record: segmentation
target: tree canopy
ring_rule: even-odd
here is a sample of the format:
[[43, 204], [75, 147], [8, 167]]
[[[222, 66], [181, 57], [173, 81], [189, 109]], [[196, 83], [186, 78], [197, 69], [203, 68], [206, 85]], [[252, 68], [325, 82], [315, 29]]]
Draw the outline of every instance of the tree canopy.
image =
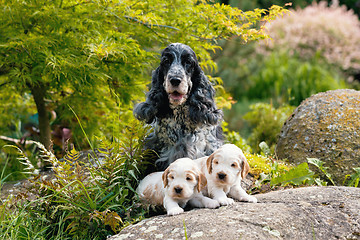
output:
[[68, 125], [75, 124], [68, 105], [72, 107], [81, 119], [85, 120], [85, 127], [101, 127], [100, 117], [105, 121], [109, 119], [112, 111], [118, 111], [116, 103], [131, 109], [133, 101], [143, 97], [143, 92], [150, 80], [149, 73], [156, 66], [159, 50], [172, 42], [180, 42], [190, 45], [198, 55], [204, 69], [214, 69], [215, 65], [210, 56], [210, 52], [219, 48], [216, 41], [239, 35], [243, 42], [267, 37], [262, 27], [255, 27], [261, 21], [268, 21], [285, 12], [283, 8], [274, 6], [268, 10], [260, 9], [245, 12], [227, 5], [214, 4], [204, 0], [151, 0], [141, 1], [131, 0], [117, 1], [95, 0], [56, 0], [52, 1], [38, 0], [0, 0], [2, 10], [0, 14], [0, 106], [7, 100], [2, 98], [10, 92], [22, 95], [30, 93], [37, 108], [40, 133], [40, 140], [48, 149], [50, 145], [51, 131], [49, 112], [54, 111], [58, 113], [59, 119]]

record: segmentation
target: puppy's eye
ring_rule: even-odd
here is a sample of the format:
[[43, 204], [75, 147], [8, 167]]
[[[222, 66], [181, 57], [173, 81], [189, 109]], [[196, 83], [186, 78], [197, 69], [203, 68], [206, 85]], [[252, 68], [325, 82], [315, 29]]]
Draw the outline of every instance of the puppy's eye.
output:
[[193, 179], [190, 177], [186, 177], [187, 182], [188, 181], [191, 181]]
[[218, 164], [218, 161], [214, 161], [214, 164]]
[[174, 176], [170, 176], [171, 179], [174, 179]]
[[233, 163], [232, 162], [231, 167], [236, 167], [236, 165], [237, 164]]

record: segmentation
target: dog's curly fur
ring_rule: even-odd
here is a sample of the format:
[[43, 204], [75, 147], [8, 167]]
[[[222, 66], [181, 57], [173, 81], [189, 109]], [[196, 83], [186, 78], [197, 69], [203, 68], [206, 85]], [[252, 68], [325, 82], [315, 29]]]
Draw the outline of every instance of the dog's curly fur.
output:
[[156, 161], [156, 165], [159, 170], [163, 170], [178, 158], [187, 157], [194, 159], [212, 154], [218, 148], [223, 144], [222, 129], [220, 125], [223, 116], [221, 110], [217, 109], [214, 100], [215, 91], [199, 65], [197, 58], [194, 52], [189, 46], [179, 43], [173, 43], [163, 50], [159, 67], [152, 73], [152, 83], [151, 88], [147, 95], [146, 101], [139, 104], [134, 108], [134, 114], [136, 118], [153, 126], [153, 131], [149, 136], [146, 143], [146, 148], [154, 150], [160, 158]]

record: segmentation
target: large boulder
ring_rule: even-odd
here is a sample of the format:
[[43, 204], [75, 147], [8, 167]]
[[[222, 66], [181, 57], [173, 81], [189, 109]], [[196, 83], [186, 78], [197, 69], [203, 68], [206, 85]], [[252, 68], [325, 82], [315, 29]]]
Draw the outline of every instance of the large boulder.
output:
[[163, 215], [150, 218], [125, 228], [117, 235], [110, 237], [109, 240], [140, 239], [187, 239], [211, 239], [265, 239], [292, 239], [296, 240], [311, 239], [360, 239], [360, 189], [345, 187], [309, 187], [303, 188], [283, 190], [256, 195], [259, 201], [258, 203], [251, 203], [237, 202], [232, 205], [215, 209], [195, 209], [176, 216], [169, 216]]
[[335, 90], [317, 94], [303, 101], [299, 107], [294, 112], [291, 117], [287, 120], [282, 128], [277, 145], [276, 150], [277, 156], [282, 159], [288, 159], [289, 163], [299, 164], [307, 160], [307, 158], [317, 158], [326, 162], [324, 167], [329, 167], [328, 172], [333, 175], [333, 179], [338, 185], [343, 183], [345, 175], [353, 173], [353, 168], [360, 166], [360, 91], [345, 89], [340, 90]]

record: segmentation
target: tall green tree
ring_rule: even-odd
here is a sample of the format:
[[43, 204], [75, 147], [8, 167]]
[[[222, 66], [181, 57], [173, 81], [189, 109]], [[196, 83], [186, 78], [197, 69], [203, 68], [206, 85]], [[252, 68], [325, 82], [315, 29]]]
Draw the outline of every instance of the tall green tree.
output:
[[21, 93], [31, 93], [37, 108], [41, 141], [48, 149], [51, 145], [49, 111], [68, 101], [85, 116], [91, 118], [96, 116], [94, 109], [101, 108], [101, 101], [115, 94], [120, 101], [126, 105], [141, 97], [149, 80], [149, 70], [155, 66], [159, 50], [171, 42], [182, 42], [191, 46], [199, 56], [202, 66], [211, 70], [216, 67], [208, 52], [219, 48], [216, 41], [236, 35], [240, 36], [244, 42], [266, 37], [262, 28], [255, 28], [255, 24], [262, 20], [267, 21], [284, 12], [282, 8], [275, 6], [268, 11], [260, 9], [247, 12], [228, 6], [217, 4], [211, 4], [204, 0], [146, 0], [142, 1], [132, 0], [115, 1], [107, 0], [0, 0], [1, 5], [0, 20], [0, 92], [3, 86], [9, 86]]

